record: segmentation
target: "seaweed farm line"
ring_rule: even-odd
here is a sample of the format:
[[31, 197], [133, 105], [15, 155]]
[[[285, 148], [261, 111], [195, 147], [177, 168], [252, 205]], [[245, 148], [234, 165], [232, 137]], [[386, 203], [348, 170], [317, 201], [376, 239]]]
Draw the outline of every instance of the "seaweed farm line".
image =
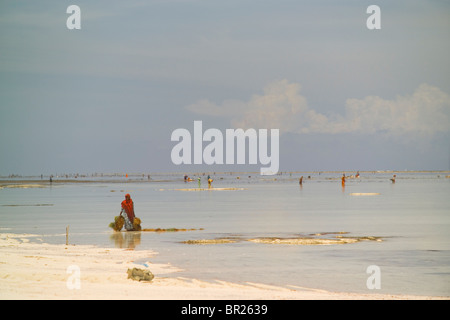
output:
[[[446, 296], [450, 296], [450, 180], [448, 171], [368, 171], [361, 171], [357, 179], [355, 170], [346, 172], [345, 186], [340, 185], [343, 172], [322, 172], [282, 172], [275, 176], [261, 176], [256, 172], [231, 172], [186, 173], [194, 181], [184, 182], [184, 173], [98, 174], [87, 175], [75, 174], [54, 175], [50, 184], [49, 176], [15, 176], [0, 177], [0, 232], [34, 234], [33, 241], [64, 244], [66, 240], [66, 227], [70, 226], [68, 240], [70, 244], [91, 244], [107, 247], [118, 247], [136, 250], [150, 249], [159, 253], [150, 260], [155, 263], [168, 263], [182, 270], [167, 276], [193, 278], [209, 281], [252, 282], [273, 285], [306, 287], [335, 291]], [[134, 200], [136, 216], [140, 218], [143, 232], [114, 232], [108, 225], [120, 211], [120, 204], [127, 192]], [[367, 288], [367, 267], [377, 265], [381, 272], [381, 289], [371, 290]], [[210, 188], [206, 179], [209, 174], [213, 181]], [[396, 173], [395, 184], [389, 179]], [[298, 183], [303, 175], [303, 184]]]

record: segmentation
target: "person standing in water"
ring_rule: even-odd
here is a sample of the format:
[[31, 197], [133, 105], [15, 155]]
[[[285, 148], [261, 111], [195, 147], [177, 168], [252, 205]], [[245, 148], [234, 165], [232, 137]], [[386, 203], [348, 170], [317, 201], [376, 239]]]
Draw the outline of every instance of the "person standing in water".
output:
[[394, 173], [393, 178], [391, 178], [392, 183], [395, 183], [396, 179], [396, 175]]
[[303, 178], [303, 176], [301, 176], [299, 180], [299, 185], [302, 186]]
[[211, 182], [212, 184], [213, 180], [208, 174], [207, 180], [208, 178], [208, 188], [211, 188], [212, 187]]
[[345, 173], [344, 173], [341, 179], [342, 187], [345, 187]]
[[121, 202], [121, 210], [120, 215], [124, 218], [125, 222], [125, 229], [128, 231], [133, 231], [134, 229], [133, 224], [135, 216], [134, 209], [134, 204], [130, 196], [130, 194], [126, 194], [125, 196], [125, 200]]

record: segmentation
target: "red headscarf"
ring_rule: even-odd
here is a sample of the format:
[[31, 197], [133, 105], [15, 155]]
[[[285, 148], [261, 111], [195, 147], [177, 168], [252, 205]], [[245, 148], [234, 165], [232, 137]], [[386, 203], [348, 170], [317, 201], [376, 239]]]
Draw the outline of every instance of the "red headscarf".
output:
[[125, 195], [125, 199], [121, 204], [122, 208], [124, 209], [131, 223], [133, 223], [135, 215], [134, 212], [134, 207], [133, 202], [129, 194], [127, 194]]

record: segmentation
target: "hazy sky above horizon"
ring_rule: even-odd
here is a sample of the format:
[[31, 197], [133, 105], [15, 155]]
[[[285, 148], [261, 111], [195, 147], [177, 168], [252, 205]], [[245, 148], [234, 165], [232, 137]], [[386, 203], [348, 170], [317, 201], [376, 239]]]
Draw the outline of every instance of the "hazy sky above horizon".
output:
[[[252, 166], [220, 165], [211, 167], [194, 165], [175, 166], [169, 154], [176, 143], [171, 141], [171, 132], [179, 127], [193, 132], [193, 120], [202, 120], [204, 129], [216, 128], [224, 132], [228, 128], [280, 128], [280, 171], [337, 170], [450, 170], [450, 3], [446, 1], [307, 1], [283, 0], [197, 1], [193, 0], [155, 1], [44, 1], [1, 1], [0, 9], [0, 175], [17, 174], [91, 173], [95, 172], [222, 171], [259, 170], [260, 165]], [[368, 30], [366, 7], [376, 3], [381, 9], [381, 30]], [[73, 3], [81, 8], [81, 30], [68, 30], [66, 8]]]

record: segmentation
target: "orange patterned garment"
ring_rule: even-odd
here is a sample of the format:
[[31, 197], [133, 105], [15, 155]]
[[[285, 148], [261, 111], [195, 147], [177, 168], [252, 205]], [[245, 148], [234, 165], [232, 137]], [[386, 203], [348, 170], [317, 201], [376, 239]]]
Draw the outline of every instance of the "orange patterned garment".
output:
[[130, 196], [130, 194], [126, 194], [125, 196], [125, 200], [121, 203], [122, 208], [124, 209], [131, 223], [133, 223], [135, 215], [134, 212], [134, 207], [133, 202]]

